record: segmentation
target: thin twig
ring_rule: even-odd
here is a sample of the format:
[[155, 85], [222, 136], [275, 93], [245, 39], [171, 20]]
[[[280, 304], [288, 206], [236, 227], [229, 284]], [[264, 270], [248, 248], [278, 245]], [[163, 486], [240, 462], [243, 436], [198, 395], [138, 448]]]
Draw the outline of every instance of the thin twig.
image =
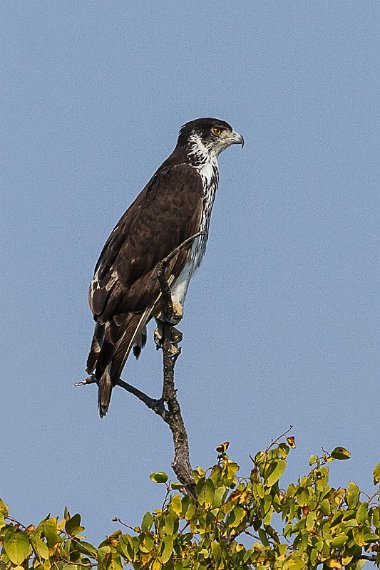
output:
[[206, 234], [206, 232], [204, 231], [200, 231], [185, 240], [178, 246], [167, 255], [160, 263], [160, 265], [165, 266], [166, 266], [169, 261], [182, 249], [195, 240], [196, 238]]
[[12, 516], [10, 515], [6, 515], [4, 518], [10, 521], [17, 526], [21, 528], [22, 527], [25, 531], [28, 527], [24, 525], [24, 524], [20, 522]]
[[136, 532], [135, 527], [133, 527], [130, 525], [124, 522], [118, 517], [113, 517], [112, 521], [115, 522], [117, 522], [127, 528], [133, 531], [134, 532]]
[[292, 425], [290, 425], [288, 429], [276, 438], [271, 440], [271, 442], [268, 446], [265, 451], [266, 453], [280, 440], [292, 430], [294, 426]]

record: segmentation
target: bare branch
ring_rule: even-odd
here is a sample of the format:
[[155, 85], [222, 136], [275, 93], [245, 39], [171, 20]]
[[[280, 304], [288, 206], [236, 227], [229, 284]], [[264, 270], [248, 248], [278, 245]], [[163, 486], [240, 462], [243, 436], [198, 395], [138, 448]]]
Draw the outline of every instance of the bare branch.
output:
[[371, 561], [372, 562], [376, 562], [376, 556], [365, 555], [363, 554], [364, 555], [360, 555], [355, 559]]
[[[121, 379], [118, 380], [117, 385], [135, 396], [164, 420], [169, 426], [172, 433], [175, 453], [174, 460], [172, 464], [173, 469], [177, 476], [179, 481], [186, 485], [192, 486], [194, 483], [189, 457], [189, 450], [188, 439], [180, 407], [176, 395], [176, 391], [174, 381], [174, 369], [175, 363], [180, 353], [180, 350], [171, 339], [171, 325], [165, 323], [162, 325], [163, 333], [162, 345], [163, 355], [163, 372], [164, 378], [162, 399], [154, 399], [135, 387]], [[76, 387], [97, 383], [96, 376], [92, 375], [84, 380], [75, 384]]]
[[267, 447], [265, 451], [266, 452], [267, 452], [286, 435], [292, 430], [294, 426], [292, 425], [290, 425], [288, 429], [276, 438], [271, 440], [271, 442]]
[[155, 399], [150, 397], [140, 390], [130, 384], [126, 382], [119, 378], [117, 385], [124, 389], [135, 396], [158, 415], [166, 422], [168, 413], [165, 407], [163, 399]]
[[[132, 385], [119, 378], [116, 384], [117, 385], [135, 396], [151, 409], [165, 421], [167, 421], [167, 410], [165, 409], [164, 400], [162, 399], [156, 399], [149, 396], [143, 392]], [[98, 384], [98, 380], [96, 379], [95, 375], [92, 375], [80, 382], [79, 382], [74, 385], [75, 387], [79, 387], [90, 384]]]
[[176, 361], [181, 351], [172, 340], [171, 335], [171, 326], [167, 324], [163, 324], [163, 339], [162, 343], [163, 357], [163, 400], [167, 403], [168, 411], [166, 420], [172, 433], [175, 454], [172, 467], [180, 482], [185, 484], [189, 492], [194, 494], [195, 490], [195, 485], [190, 462], [188, 438], [179, 403], [177, 399], [174, 378], [174, 369]]

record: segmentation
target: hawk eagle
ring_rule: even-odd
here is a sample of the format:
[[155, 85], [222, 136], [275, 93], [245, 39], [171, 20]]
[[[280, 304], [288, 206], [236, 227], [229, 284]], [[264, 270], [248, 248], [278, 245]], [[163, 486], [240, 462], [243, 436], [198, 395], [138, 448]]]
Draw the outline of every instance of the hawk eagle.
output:
[[87, 364], [87, 372], [94, 375], [99, 388], [98, 404], [101, 418], [107, 413], [112, 391], [118, 380], [131, 350], [137, 358], [146, 341], [146, 326], [150, 319], [159, 315], [160, 290], [157, 275], [157, 265], [186, 239], [201, 231], [205, 232], [172, 256], [165, 269], [165, 275], [171, 285], [173, 304], [182, 308], [192, 274], [200, 263], [205, 251], [212, 208], [219, 179], [218, 154], [232, 144], [244, 144], [243, 137], [224, 121], [212, 118], [200, 118], [187, 123], [181, 128], [175, 149], [159, 168], [116, 225], [104, 246], [97, 263], [89, 291], [89, 302], [96, 324]]

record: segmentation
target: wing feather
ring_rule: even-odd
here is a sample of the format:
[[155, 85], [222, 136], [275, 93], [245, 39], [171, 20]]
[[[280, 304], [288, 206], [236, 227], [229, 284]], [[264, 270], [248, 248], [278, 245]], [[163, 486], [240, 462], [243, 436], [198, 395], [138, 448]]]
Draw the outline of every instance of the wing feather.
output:
[[[186, 239], [198, 231], [202, 206], [203, 188], [200, 174], [188, 164], [179, 164], [162, 172], [158, 171], [132, 205], [122, 217], [108, 239], [97, 264], [94, 277], [90, 289], [90, 305], [95, 316], [103, 322], [115, 314], [138, 310], [144, 310], [147, 305], [153, 301], [157, 288], [151, 277], [158, 263]], [[186, 255], [181, 255], [176, 270], [180, 272], [186, 260]]]

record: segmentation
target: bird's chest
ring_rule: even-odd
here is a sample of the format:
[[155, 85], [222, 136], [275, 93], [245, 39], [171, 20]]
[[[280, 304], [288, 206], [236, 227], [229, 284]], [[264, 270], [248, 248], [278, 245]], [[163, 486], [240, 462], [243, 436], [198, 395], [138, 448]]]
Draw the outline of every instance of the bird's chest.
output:
[[207, 241], [212, 209], [218, 184], [218, 170], [216, 162], [214, 163], [207, 163], [198, 167], [197, 168], [202, 179], [203, 189], [203, 195], [202, 210], [200, 218], [198, 232], [204, 232], [204, 234], [195, 238], [190, 249], [186, 263], [181, 273], [174, 284], [172, 292], [174, 298], [182, 304], [186, 295], [188, 285], [193, 274], [201, 262], [205, 252]]
[[199, 226], [199, 231], [204, 233], [204, 234], [195, 239], [192, 246], [189, 257], [192, 261], [195, 269], [200, 263], [205, 252], [208, 236], [210, 220], [218, 183], [218, 170], [214, 165], [207, 163], [205, 167], [199, 170], [202, 179], [203, 187], [203, 198], [202, 209]]

